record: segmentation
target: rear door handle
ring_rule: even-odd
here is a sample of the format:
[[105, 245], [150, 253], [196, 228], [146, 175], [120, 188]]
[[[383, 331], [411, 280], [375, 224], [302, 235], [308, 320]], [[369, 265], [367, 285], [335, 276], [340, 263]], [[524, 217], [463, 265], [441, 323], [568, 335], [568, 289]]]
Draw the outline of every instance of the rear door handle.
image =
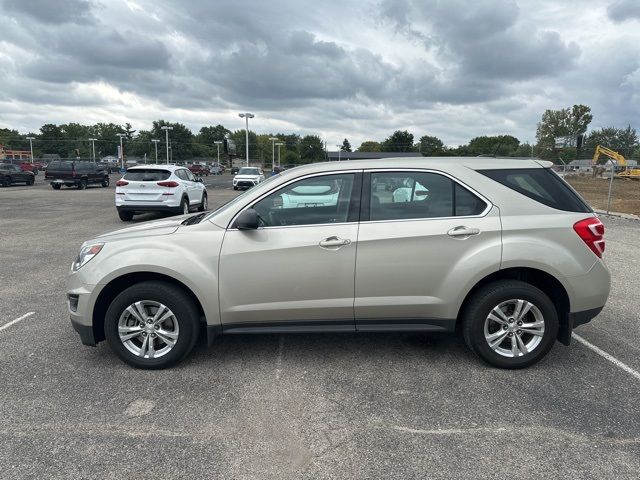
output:
[[349, 239], [342, 239], [336, 236], [331, 236], [319, 242], [320, 247], [325, 248], [338, 248], [342, 246], [349, 245], [352, 241]]
[[464, 226], [458, 226], [448, 230], [447, 234], [452, 237], [467, 237], [473, 235], [477, 235], [480, 233], [480, 229], [476, 228], [471, 228]]

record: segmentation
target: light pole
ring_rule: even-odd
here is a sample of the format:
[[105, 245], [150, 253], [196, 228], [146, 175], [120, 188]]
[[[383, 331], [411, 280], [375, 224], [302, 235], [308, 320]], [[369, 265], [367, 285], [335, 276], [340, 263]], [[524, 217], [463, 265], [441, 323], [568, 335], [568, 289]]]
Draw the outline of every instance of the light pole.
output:
[[158, 143], [161, 141], [158, 139], [154, 139], [150, 140], [154, 143], [155, 149], [155, 163], [158, 164]]
[[26, 137], [26, 139], [28, 139], [30, 143], [30, 150], [31, 158], [31, 162], [33, 165], [33, 150], [32, 141], [36, 138], [35, 137]]
[[280, 139], [274, 137], [270, 137], [269, 140], [272, 141], [272, 172], [275, 172], [275, 142]]
[[279, 168], [281, 166], [280, 157], [280, 147], [284, 145], [284, 143], [282, 142], [277, 142], [279, 143], [274, 144], [278, 146], [278, 164]]
[[166, 137], [166, 154], [167, 164], [169, 164], [169, 130], [173, 130], [173, 127], [164, 125], [160, 128], [165, 131]]
[[214, 141], [214, 145], [215, 143], [217, 147], [217, 159], [218, 167], [220, 167], [220, 145], [224, 142], [220, 141]]
[[121, 164], [121, 168], [125, 169], [124, 168], [124, 160], [123, 141], [123, 137], [126, 137], [126, 134], [122, 133], [115, 134], [120, 138], [120, 150]]
[[96, 161], [95, 146], [95, 141], [98, 139], [94, 138], [89, 138], [88, 140], [92, 142], [92, 153], [94, 163]]
[[338, 161], [341, 161], [341, 157], [342, 145], [336, 145], [338, 148]]
[[239, 117], [241, 118], [245, 118], [246, 124], [245, 133], [246, 133], [245, 137], [246, 145], [246, 165], [248, 168], [249, 164], [249, 143], [248, 126], [248, 122], [249, 118], [254, 118], [255, 116], [254, 114], [247, 112], [243, 113], [239, 113]]

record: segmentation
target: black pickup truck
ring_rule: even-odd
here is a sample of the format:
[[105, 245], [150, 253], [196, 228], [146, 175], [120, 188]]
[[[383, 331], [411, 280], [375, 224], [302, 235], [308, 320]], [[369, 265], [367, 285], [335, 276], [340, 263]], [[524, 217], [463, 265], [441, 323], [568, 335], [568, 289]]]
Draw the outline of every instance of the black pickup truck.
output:
[[69, 187], [75, 186], [79, 189], [84, 189], [93, 184], [98, 184], [104, 187], [109, 187], [109, 176], [104, 167], [94, 162], [72, 161], [56, 160], [49, 163], [46, 170], [45, 180], [50, 181], [53, 189], [60, 189], [63, 184]]

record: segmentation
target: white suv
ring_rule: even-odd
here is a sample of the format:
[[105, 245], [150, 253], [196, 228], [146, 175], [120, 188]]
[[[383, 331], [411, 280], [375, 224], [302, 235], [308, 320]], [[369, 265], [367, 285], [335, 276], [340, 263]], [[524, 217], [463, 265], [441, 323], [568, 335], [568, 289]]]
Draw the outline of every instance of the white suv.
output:
[[122, 178], [116, 184], [115, 203], [120, 219], [124, 221], [131, 221], [134, 214], [152, 211], [163, 211], [181, 214], [188, 214], [192, 208], [197, 207], [199, 211], [207, 211], [207, 195], [206, 188], [201, 179], [195, 176], [187, 168], [173, 165], [145, 165], [128, 169]]
[[234, 177], [233, 182], [233, 186], [234, 190], [238, 190], [240, 188], [250, 188], [256, 185], [265, 180], [264, 174], [260, 168], [254, 167], [242, 167], [238, 172], [238, 174]]

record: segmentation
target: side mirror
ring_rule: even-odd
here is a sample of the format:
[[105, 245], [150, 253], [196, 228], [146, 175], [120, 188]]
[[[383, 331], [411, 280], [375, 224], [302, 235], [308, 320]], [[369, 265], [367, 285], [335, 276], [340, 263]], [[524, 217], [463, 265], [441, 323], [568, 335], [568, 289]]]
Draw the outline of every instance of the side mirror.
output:
[[235, 222], [235, 226], [240, 230], [253, 230], [257, 229], [259, 225], [259, 221], [257, 212], [253, 209], [247, 209], [240, 213]]
[[203, 182], [203, 179], [200, 177], [195, 177], [195, 181], [201, 183]]

